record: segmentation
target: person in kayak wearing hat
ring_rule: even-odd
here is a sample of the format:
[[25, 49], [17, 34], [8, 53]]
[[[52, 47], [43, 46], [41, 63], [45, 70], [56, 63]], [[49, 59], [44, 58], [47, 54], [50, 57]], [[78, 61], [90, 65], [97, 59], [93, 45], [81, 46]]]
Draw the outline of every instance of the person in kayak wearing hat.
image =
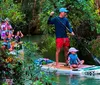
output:
[[54, 24], [55, 28], [56, 42], [56, 67], [59, 68], [60, 66], [58, 62], [59, 62], [59, 55], [62, 47], [64, 47], [64, 51], [65, 59], [68, 55], [68, 50], [70, 45], [70, 41], [67, 35], [66, 31], [66, 27], [67, 27], [72, 35], [74, 35], [74, 32], [73, 32], [68, 20], [67, 17], [69, 11], [65, 8], [60, 8], [59, 11], [59, 16], [53, 17], [54, 13], [55, 12], [51, 12], [50, 15], [49, 19], [48, 20], [47, 24]]
[[68, 60], [70, 68], [78, 68], [79, 66], [80, 65], [84, 63], [84, 60], [81, 60], [79, 59], [77, 54], [78, 50], [76, 48], [72, 47], [69, 49], [69, 53], [70, 53], [68, 57]]

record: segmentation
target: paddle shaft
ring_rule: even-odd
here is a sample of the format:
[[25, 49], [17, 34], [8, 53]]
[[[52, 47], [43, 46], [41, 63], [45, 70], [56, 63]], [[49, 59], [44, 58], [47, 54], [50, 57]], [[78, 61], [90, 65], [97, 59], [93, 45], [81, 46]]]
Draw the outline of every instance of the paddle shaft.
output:
[[[99, 64], [100, 66], [100, 60], [89, 51], [88, 48], [87, 48], [80, 42], [83, 47], [87, 50], [90, 55], [91, 53], [91, 55], [95, 62]], [[67, 28], [69, 27], [67, 27], [60, 21], [58, 17], [57, 16], [57, 20], [66, 28], [69, 33], [71, 31]], [[74, 39], [75, 38], [79, 41], [81, 41], [77, 38], [78, 37], [74, 35]]]

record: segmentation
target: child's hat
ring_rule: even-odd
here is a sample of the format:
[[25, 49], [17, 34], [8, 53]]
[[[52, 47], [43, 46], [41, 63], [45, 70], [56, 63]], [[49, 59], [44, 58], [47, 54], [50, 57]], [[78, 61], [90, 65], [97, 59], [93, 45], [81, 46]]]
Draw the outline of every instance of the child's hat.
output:
[[69, 50], [69, 52], [76, 52], [80, 50], [75, 49], [77, 48], [71, 47]]

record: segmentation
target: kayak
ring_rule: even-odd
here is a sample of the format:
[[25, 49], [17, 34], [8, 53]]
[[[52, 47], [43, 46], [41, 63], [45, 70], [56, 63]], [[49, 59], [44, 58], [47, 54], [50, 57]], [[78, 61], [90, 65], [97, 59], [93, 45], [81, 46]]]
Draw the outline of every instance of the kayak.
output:
[[46, 65], [42, 65], [41, 69], [44, 71], [49, 72], [54, 72], [65, 75], [68, 74], [72, 74], [84, 76], [89, 76], [100, 75], [100, 66], [90, 65], [80, 65], [79, 68], [73, 69], [71, 69], [68, 65], [67, 67], [65, 63], [60, 63], [60, 67], [58, 68], [56, 68], [55, 63], [54, 61], [53, 63], [51, 63]]

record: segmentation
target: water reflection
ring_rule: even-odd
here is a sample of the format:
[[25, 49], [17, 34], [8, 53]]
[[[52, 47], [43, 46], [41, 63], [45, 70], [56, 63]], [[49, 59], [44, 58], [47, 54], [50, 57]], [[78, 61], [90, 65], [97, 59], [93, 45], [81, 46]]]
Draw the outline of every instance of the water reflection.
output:
[[69, 75], [69, 84], [72, 85], [79, 85], [78, 82], [78, 76], [76, 75]]
[[[57, 82], [52, 85], [99, 85], [100, 81], [100, 73], [99, 75], [95, 75], [91, 76], [92, 75], [88, 76], [90, 75], [86, 76], [82, 76], [72, 75], [61, 75], [57, 74], [55, 77], [57, 81]], [[38, 37], [38, 35], [36, 36], [32, 37], [34, 36], [27, 36], [21, 40], [25, 41], [37, 42], [41, 42], [41, 40], [39, 39], [43, 38], [43, 37], [39, 35]], [[51, 59], [51, 55], [50, 53], [50, 57]], [[53, 56], [52, 55], [52, 57], [53, 57]], [[62, 58], [62, 57], [61, 56], [61, 58]]]
[[88, 77], [75, 75], [61, 75], [57, 74], [56, 77], [57, 83], [52, 85], [99, 85], [100, 83], [100, 79], [95, 78], [97, 79], [93, 78], [95, 77]]

